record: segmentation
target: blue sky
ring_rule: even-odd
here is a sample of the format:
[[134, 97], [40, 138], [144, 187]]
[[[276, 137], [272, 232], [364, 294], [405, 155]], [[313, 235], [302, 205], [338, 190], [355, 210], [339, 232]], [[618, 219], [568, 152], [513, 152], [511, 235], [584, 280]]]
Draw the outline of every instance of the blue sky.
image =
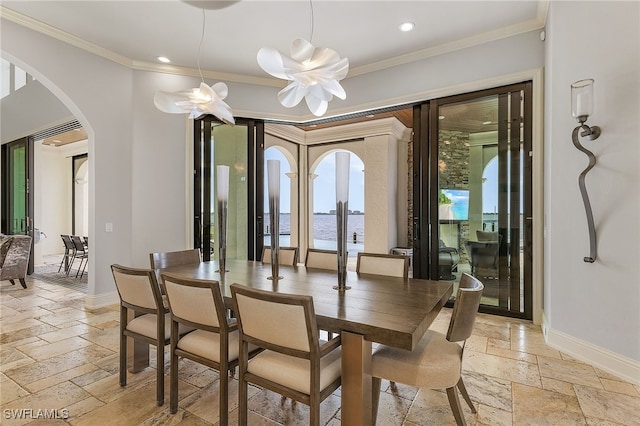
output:
[[[335, 209], [335, 153], [333, 152], [322, 159], [315, 171], [318, 176], [314, 181], [314, 212], [328, 212]], [[357, 210], [364, 211], [364, 166], [359, 157], [352, 153], [350, 157], [349, 202], [348, 206], [350, 210]], [[270, 148], [265, 151], [265, 175], [266, 173], [266, 161], [272, 159], [280, 161], [280, 176], [281, 213], [290, 213], [290, 191], [289, 178], [284, 174], [290, 171], [288, 162], [279, 149]], [[265, 177], [265, 212], [268, 212], [268, 202], [267, 183]]]

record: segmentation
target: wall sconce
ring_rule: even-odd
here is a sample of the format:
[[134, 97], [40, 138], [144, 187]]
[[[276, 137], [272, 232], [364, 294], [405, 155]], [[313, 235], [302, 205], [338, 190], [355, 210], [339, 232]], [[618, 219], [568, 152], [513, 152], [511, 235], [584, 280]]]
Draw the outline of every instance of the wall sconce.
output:
[[585, 79], [574, 82], [571, 86], [572, 110], [572, 115], [580, 124], [573, 130], [572, 137], [573, 143], [576, 148], [586, 154], [589, 159], [589, 163], [579, 176], [578, 182], [585, 208], [588, 226], [590, 245], [590, 252], [589, 256], [582, 259], [586, 262], [591, 263], [595, 262], [597, 255], [596, 235], [592, 211], [586, 188], [585, 181], [586, 174], [596, 165], [596, 158], [594, 154], [582, 146], [579, 141], [579, 136], [591, 140], [597, 139], [601, 133], [601, 129], [597, 126], [589, 127], [586, 122], [593, 109], [593, 79]]

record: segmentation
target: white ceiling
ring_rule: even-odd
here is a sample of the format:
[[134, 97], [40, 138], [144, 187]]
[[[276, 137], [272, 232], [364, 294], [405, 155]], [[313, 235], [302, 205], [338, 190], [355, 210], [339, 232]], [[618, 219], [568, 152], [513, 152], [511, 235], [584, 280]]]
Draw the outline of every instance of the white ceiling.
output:
[[[205, 77], [279, 85], [283, 83], [267, 75], [257, 65], [256, 54], [261, 47], [274, 47], [287, 55], [294, 38], [309, 38], [311, 30], [311, 6], [313, 10], [313, 45], [334, 49], [351, 63], [349, 77], [518, 33], [543, 28], [549, 0], [533, 1], [377, 1], [299, 0], [293, 1], [241, 0], [234, 2], [205, 2], [206, 27], [200, 63]], [[179, 0], [151, 1], [0, 1], [3, 17], [46, 33], [134, 68], [165, 70], [193, 75], [197, 71], [198, 51], [202, 30], [203, 10]], [[416, 26], [412, 32], [402, 33], [398, 28], [403, 21], [413, 21]], [[159, 54], [173, 59], [170, 67], [159, 64], [156, 58]], [[231, 4], [219, 9], [222, 3]]]

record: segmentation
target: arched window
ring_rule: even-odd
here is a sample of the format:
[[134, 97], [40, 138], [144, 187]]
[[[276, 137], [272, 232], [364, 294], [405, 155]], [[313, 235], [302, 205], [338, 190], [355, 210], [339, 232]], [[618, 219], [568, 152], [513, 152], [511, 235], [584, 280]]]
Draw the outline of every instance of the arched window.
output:
[[270, 147], [265, 150], [264, 155], [264, 174], [264, 212], [265, 216], [264, 223], [264, 246], [269, 246], [271, 241], [271, 237], [269, 210], [269, 198], [267, 180], [268, 173], [267, 164], [267, 160], [276, 160], [280, 162], [280, 197], [279, 246], [291, 246], [291, 241], [292, 223], [297, 222], [290, 217], [294, 211], [291, 194], [291, 178], [286, 175], [294, 170], [296, 165], [292, 164], [293, 160], [286, 157], [284, 151], [277, 147]]
[[[336, 210], [335, 153], [339, 150], [331, 150], [324, 154], [311, 169], [313, 197], [310, 198], [312, 216], [309, 225], [309, 245], [315, 248], [335, 250], [337, 248], [336, 233], [337, 227], [335, 211]], [[364, 247], [364, 163], [355, 153], [351, 152], [350, 158], [349, 191], [348, 208], [350, 212], [347, 227], [347, 248], [350, 257], [357, 256], [357, 252], [363, 251]]]

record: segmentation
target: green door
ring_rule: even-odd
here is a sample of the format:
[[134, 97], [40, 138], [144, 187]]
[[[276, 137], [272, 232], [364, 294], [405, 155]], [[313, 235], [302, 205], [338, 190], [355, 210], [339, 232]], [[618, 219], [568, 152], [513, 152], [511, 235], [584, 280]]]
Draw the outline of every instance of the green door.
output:
[[[31, 143], [28, 137], [2, 145], [2, 209], [1, 232], [10, 235], [20, 234], [33, 236], [33, 195], [31, 173], [33, 169], [33, 158], [31, 154]], [[33, 251], [32, 249], [28, 273], [33, 273]]]

